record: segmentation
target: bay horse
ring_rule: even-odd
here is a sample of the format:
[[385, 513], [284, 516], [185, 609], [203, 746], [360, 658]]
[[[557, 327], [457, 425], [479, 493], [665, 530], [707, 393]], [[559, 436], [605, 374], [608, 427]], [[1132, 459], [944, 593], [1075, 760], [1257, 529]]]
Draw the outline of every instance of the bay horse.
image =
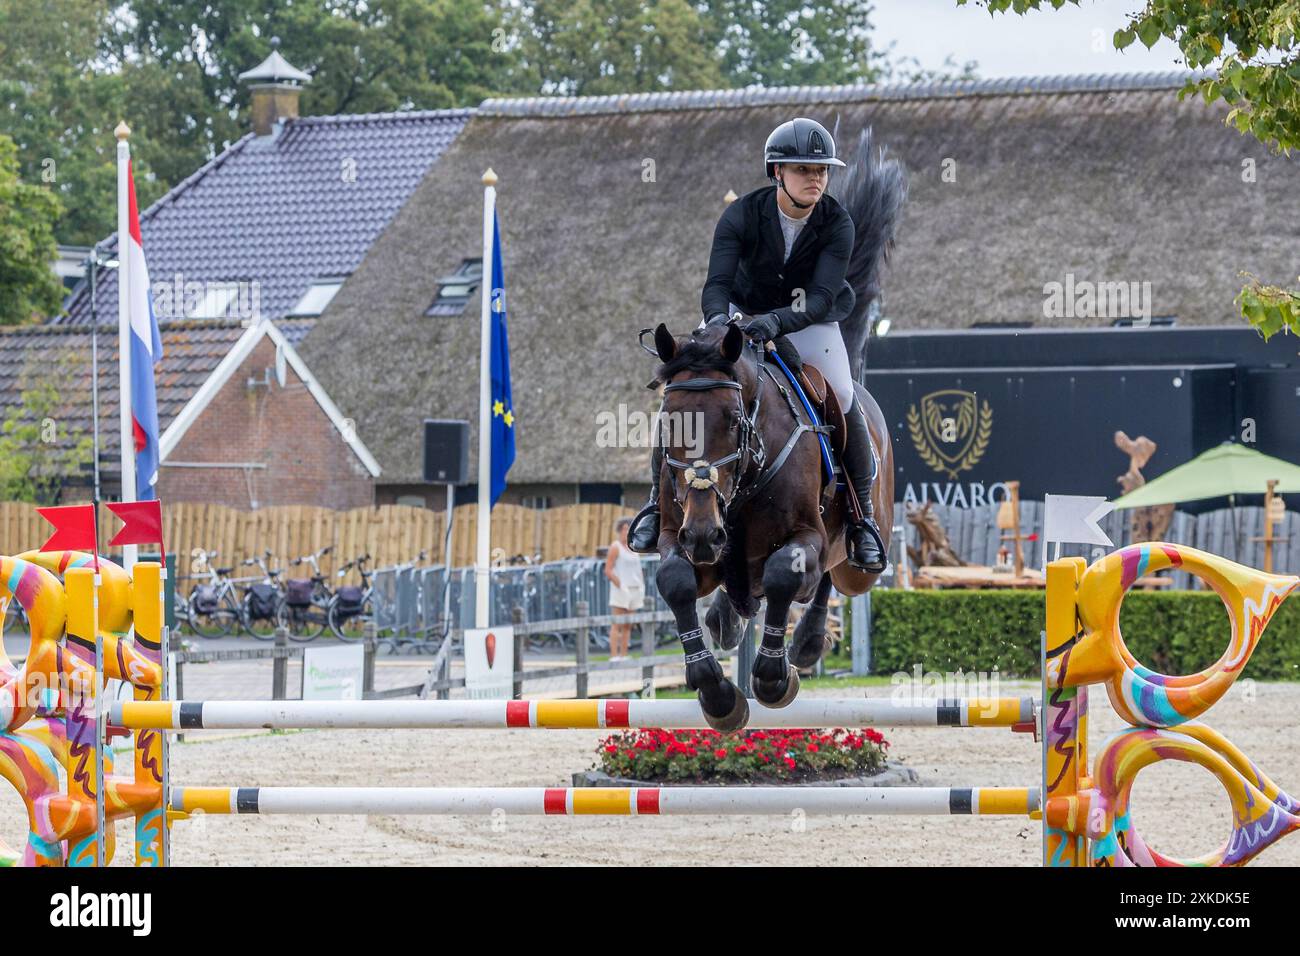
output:
[[[843, 492], [823, 491], [823, 465], [818, 439], [804, 408], [792, 398], [789, 383], [732, 321], [699, 328], [687, 336], [674, 337], [663, 323], [654, 330], [655, 351], [661, 362], [655, 380], [665, 387], [661, 420], [697, 422], [689, 449], [685, 447], [685, 429], [670, 430], [662, 442], [660, 564], [656, 579], [658, 590], [673, 611], [686, 662], [686, 683], [697, 695], [707, 722], [719, 732], [745, 727], [750, 711], [745, 697], [704, 643], [696, 608], [697, 599], [714, 594], [705, 623], [722, 649], [736, 648], [743, 634], [743, 621], [756, 615], [760, 600], [766, 599], [766, 614], [752, 673], [753, 695], [768, 707], [784, 707], [794, 699], [800, 686], [797, 669], [813, 666], [826, 650], [827, 605], [832, 584], [844, 595], [858, 595], [873, 587], [878, 575], [857, 570], [847, 563], [845, 533], [847, 505]], [[872, 498], [878, 526], [887, 537], [893, 524], [893, 459], [887, 424], [877, 402], [858, 384], [856, 401], [862, 401], [877, 461]], [[807, 602], [787, 653], [786, 636], [790, 606]]]

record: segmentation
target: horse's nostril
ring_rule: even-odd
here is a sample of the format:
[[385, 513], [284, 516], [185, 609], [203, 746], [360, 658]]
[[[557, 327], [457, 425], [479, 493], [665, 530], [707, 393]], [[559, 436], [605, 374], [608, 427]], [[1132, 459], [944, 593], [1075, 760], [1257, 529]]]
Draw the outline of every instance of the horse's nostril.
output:
[[717, 546], [721, 546], [725, 541], [725, 532], [723, 528], [719, 527], [712, 530], [711, 537], [712, 543]]

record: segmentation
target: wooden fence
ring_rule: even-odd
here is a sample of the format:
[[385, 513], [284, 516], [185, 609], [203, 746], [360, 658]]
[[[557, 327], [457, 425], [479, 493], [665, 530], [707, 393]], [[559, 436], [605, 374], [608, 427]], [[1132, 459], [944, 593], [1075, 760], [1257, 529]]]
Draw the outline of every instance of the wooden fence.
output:
[[[371, 568], [412, 561], [422, 549], [430, 553], [423, 565], [441, 564], [445, 529], [443, 512], [396, 505], [337, 511], [311, 506], [283, 506], [248, 512], [208, 503], [164, 504], [164, 533], [168, 552], [177, 555], [179, 576], [190, 575], [195, 550], [220, 551], [215, 565], [236, 565], [236, 577], [257, 569], [239, 569], [239, 562], [269, 549], [274, 555], [273, 567], [331, 544], [335, 551], [321, 563], [326, 574], [364, 552], [372, 554]], [[586, 504], [539, 510], [501, 503], [492, 510], [492, 545], [494, 560], [508, 561], [519, 555], [546, 560], [591, 556], [614, 539], [614, 520], [635, 511], [615, 504]], [[2, 502], [0, 506], [0, 554], [15, 554], [40, 546], [52, 530], [30, 503]], [[453, 565], [473, 565], [476, 542], [476, 505], [463, 505], [455, 508], [452, 547]], [[101, 541], [107, 542], [120, 525], [110, 511], [101, 510], [99, 530]]]

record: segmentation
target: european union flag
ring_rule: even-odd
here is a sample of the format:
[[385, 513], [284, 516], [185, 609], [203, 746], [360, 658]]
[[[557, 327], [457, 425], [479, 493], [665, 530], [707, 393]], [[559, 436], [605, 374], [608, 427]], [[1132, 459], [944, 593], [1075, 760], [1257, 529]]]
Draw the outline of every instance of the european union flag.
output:
[[490, 296], [491, 333], [490, 350], [491, 404], [491, 465], [490, 499], [493, 506], [506, 488], [506, 474], [515, 460], [516, 449], [515, 438], [516, 421], [512, 404], [507, 327], [507, 309], [501, 251], [501, 243], [499, 223], [494, 208], [493, 217], [492, 269]]

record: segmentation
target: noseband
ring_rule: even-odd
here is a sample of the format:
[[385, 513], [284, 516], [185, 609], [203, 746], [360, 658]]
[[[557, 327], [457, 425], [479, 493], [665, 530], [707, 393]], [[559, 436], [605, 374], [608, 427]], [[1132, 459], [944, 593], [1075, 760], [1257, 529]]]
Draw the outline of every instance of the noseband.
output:
[[[684, 471], [689, 487], [697, 489], [712, 489], [718, 498], [720, 509], [724, 515], [748, 501], [772, 481], [786, 462], [802, 434], [806, 432], [829, 434], [831, 430], [828, 425], [813, 425], [801, 422], [793, 399], [788, 390], [760, 357], [757, 365], [755, 398], [747, 416], [740, 398], [740, 436], [736, 451], [713, 461], [701, 458], [691, 462], [680, 461], [664, 454], [664, 459], [672, 467]], [[795, 425], [781, 449], [769, 465], [761, 432], [758, 424], [765, 373], [784, 400]], [[665, 394], [674, 390], [699, 391], [726, 388], [743, 392], [742, 384], [734, 379], [695, 378], [664, 385]], [[724, 496], [718, 485], [720, 468], [733, 462], [740, 462], [734, 471], [729, 493]], [[758, 467], [758, 474], [746, 487], [741, 487], [742, 477], [752, 466]], [[681, 507], [681, 501], [677, 498], [675, 483], [671, 483], [674, 501]]]
[[[718, 498], [720, 507], [725, 512], [736, 495], [742, 474], [752, 460], [761, 463], [763, 454], [761, 436], [758, 436], [758, 447], [755, 455], [750, 453], [751, 439], [758, 434], [757, 418], [761, 394], [756, 396], [751, 412], [746, 416], [742, 398], [740, 402], [740, 438], [736, 450], [713, 461], [701, 458], [689, 463], [675, 459], [665, 453], [665, 459], [669, 465], [684, 472], [689, 488], [703, 490], [712, 489]], [[694, 378], [669, 384], [664, 387], [665, 394], [674, 391], [702, 391], [724, 388], [743, 391], [741, 383], [731, 379]], [[729, 494], [724, 496], [719, 487], [719, 469], [734, 462], [742, 462], [734, 471]]]

